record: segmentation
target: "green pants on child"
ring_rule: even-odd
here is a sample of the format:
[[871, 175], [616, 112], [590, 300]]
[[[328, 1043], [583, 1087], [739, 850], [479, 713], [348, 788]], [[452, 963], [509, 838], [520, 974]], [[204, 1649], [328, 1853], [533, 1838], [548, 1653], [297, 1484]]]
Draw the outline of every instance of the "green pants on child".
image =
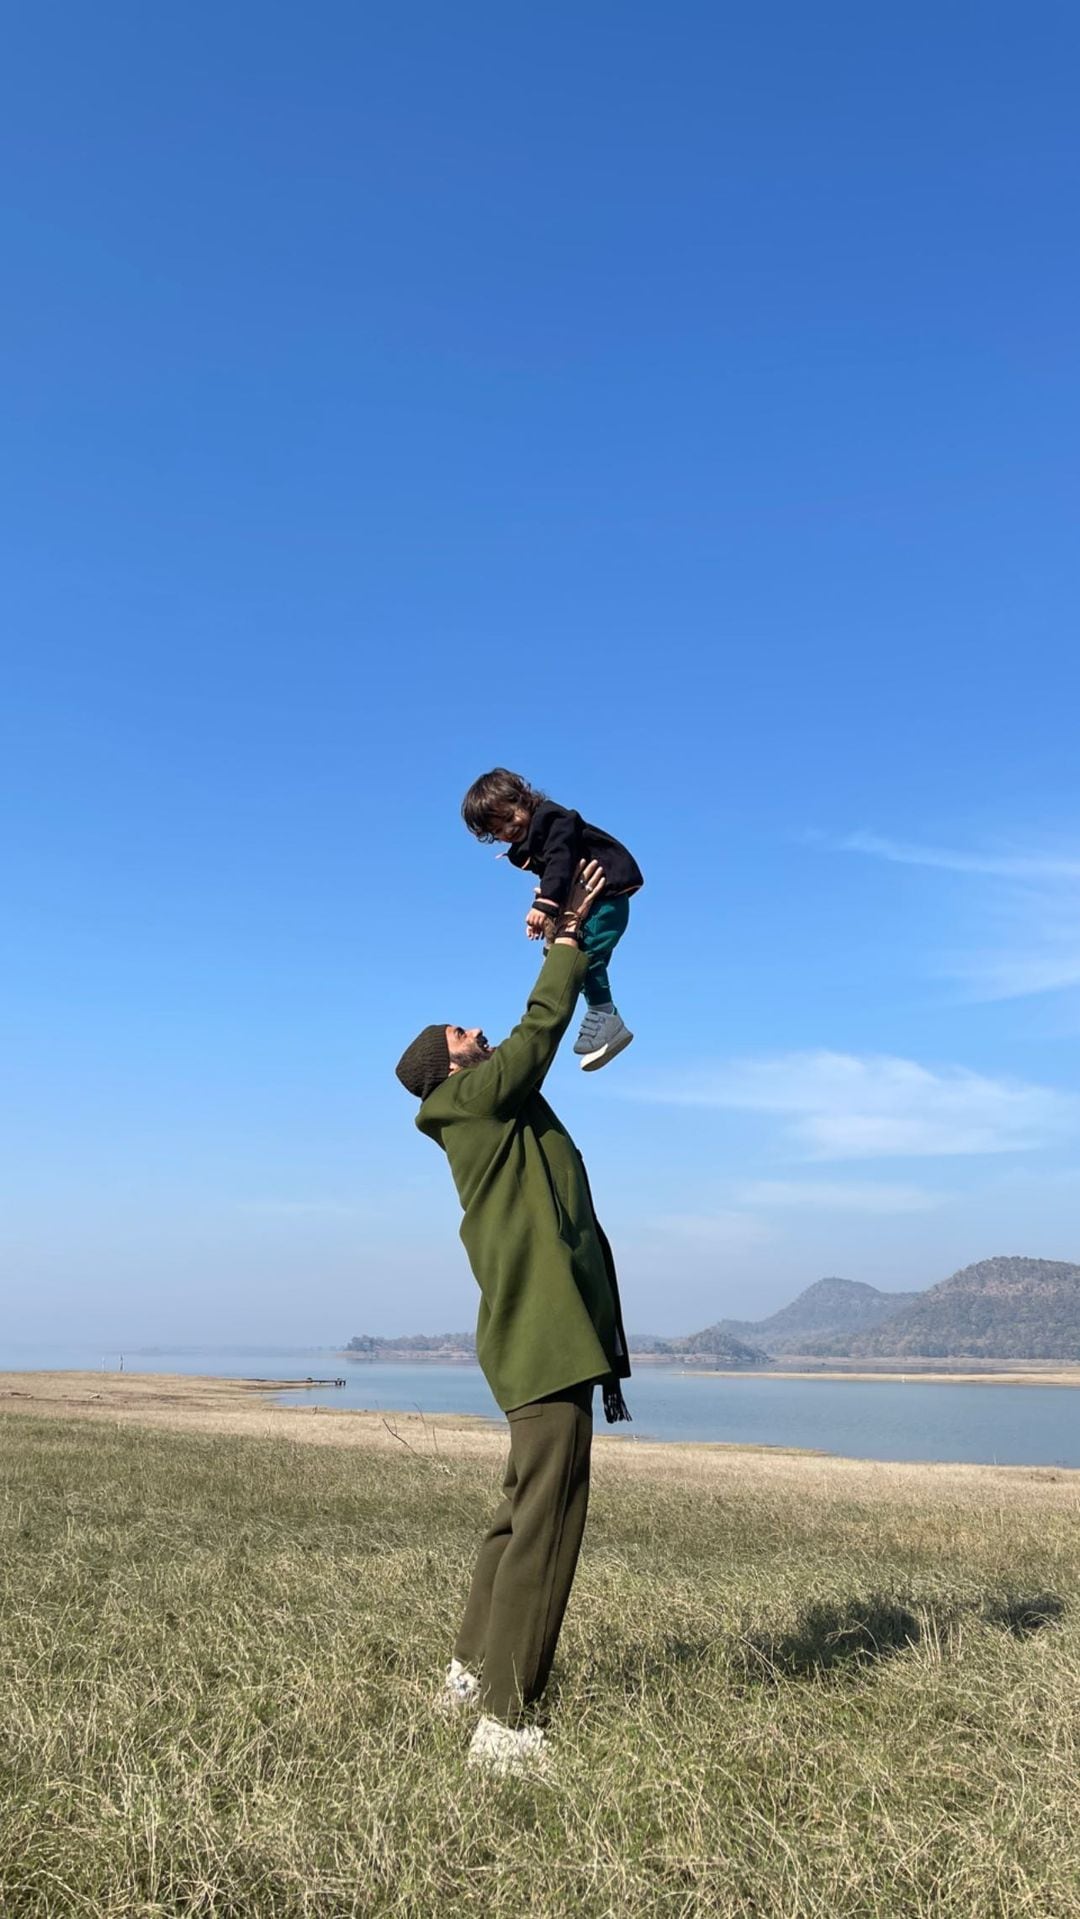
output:
[[590, 1007], [611, 1005], [612, 1001], [607, 963], [628, 925], [630, 912], [630, 896], [623, 896], [610, 900], [601, 899], [591, 910], [582, 930], [581, 945], [590, 958], [582, 989], [586, 1002]]

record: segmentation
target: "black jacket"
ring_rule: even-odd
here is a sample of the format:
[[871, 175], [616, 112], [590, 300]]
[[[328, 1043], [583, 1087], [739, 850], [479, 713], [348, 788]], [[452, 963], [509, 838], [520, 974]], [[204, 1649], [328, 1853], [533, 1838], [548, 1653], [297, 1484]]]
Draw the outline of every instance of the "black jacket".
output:
[[636, 892], [644, 883], [640, 869], [626, 847], [599, 828], [583, 820], [577, 812], [545, 799], [538, 805], [525, 838], [509, 847], [508, 857], [515, 867], [540, 875], [540, 890], [535, 905], [559, 910], [564, 905], [580, 859], [598, 860], [606, 877], [605, 897], [616, 897]]

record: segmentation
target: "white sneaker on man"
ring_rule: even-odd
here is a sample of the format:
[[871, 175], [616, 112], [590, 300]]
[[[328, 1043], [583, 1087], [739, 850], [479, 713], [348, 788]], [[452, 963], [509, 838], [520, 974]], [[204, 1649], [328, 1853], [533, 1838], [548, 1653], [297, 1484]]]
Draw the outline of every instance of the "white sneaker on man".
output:
[[448, 1668], [442, 1685], [433, 1703], [435, 1712], [449, 1716], [479, 1705], [480, 1680], [458, 1660], [453, 1657]]
[[467, 1762], [470, 1767], [482, 1768], [502, 1777], [543, 1779], [550, 1774], [550, 1755], [546, 1749], [545, 1735], [539, 1727], [512, 1728], [489, 1716], [483, 1716], [477, 1725], [469, 1749]]

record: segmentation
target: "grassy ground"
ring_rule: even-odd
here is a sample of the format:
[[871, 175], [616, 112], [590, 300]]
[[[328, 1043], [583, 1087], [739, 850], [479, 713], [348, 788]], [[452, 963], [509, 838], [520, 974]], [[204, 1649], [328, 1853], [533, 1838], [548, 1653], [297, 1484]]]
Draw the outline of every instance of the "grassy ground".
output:
[[1080, 1475], [881, 1467], [671, 1449], [656, 1469], [630, 1446], [604, 1453], [582, 1565], [564, 1636], [552, 1728], [559, 1763], [553, 1787], [476, 1782], [462, 1767], [469, 1725], [432, 1719], [428, 1699], [448, 1652], [476, 1539], [496, 1495], [496, 1457], [383, 1450], [30, 1417], [0, 1417], [0, 1911], [5, 1919], [150, 1919], [151, 1914], [266, 1919], [362, 1914], [548, 1916], [747, 1914], [756, 1919], [1080, 1914]]

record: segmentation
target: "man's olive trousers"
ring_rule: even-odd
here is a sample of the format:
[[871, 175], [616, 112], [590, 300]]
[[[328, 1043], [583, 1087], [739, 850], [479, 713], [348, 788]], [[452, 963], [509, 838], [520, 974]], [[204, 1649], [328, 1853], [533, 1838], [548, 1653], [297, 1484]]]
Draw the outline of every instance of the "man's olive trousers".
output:
[[510, 1725], [518, 1724], [526, 1708], [542, 1695], [549, 1676], [579, 1554], [588, 1507], [593, 1385], [585, 1383], [509, 1412], [510, 1456], [503, 1484], [503, 1498], [481, 1546], [454, 1657], [482, 1677], [481, 1705], [484, 1712]]

